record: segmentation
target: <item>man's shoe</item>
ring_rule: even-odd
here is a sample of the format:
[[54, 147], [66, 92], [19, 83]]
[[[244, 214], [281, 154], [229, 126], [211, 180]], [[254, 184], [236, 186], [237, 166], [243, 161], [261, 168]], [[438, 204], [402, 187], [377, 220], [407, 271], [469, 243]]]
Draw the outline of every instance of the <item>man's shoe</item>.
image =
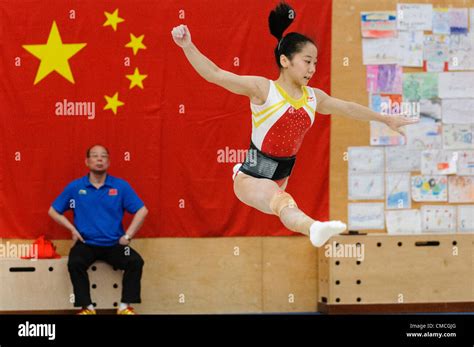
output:
[[95, 315], [97, 314], [95, 310], [94, 309], [90, 310], [91, 309], [83, 308], [85, 309], [81, 309], [77, 314], [78, 315]]
[[136, 315], [136, 314], [133, 307], [129, 306], [122, 310], [118, 309], [117, 311], [117, 315]]

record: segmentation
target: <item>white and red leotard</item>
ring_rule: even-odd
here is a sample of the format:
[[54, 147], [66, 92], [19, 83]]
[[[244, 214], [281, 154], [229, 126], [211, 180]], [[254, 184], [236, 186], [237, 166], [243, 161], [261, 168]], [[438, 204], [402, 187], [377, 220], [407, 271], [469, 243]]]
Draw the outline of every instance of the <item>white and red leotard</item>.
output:
[[267, 99], [263, 105], [258, 105], [250, 103], [252, 114], [252, 142], [260, 151], [271, 156], [278, 157], [288, 157], [296, 155], [301, 145], [305, 135], [314, 122], [317, 102], [314, 91], [311, 87], [302, 86], [303, 96], [297, 100], [289, 96], [282, 87], [270, 79], [270, 84], [269, 93]]
[[[305, 135], [314, 122], [317, 103], [316, 96], [313, 89], [302, 85], [302, 96], [297, 100], [289, 96], [282, 87], [272, 80], [269, 80], [270, 84], [269, 92], [265, 103], [261, 105], [250, 103], [252, 114], [252, 133], [251, 137], [253, 145], [264, 154], [273, 157], [292, 157], [296, 155], [303, 141]], [[275, 180], [279, 185], [283, 185], [287, 178]], [[234, 177], [238, 172], [240, 165], [234, 166]]]

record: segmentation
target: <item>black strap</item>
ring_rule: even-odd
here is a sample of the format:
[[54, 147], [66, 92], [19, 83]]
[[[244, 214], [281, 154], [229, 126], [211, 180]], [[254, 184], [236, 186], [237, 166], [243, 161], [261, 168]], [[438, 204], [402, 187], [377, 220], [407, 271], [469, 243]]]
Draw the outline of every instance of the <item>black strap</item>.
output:
[[296, 160], [296, 156], [286, 157], [276, 157], [266, 154], [261, 151], [251, 142], [250, 147], [245, 160], [240, 169], [244, 173], [257, 178], [265, 178], [273, 180], [279, 180], [290, 176]]

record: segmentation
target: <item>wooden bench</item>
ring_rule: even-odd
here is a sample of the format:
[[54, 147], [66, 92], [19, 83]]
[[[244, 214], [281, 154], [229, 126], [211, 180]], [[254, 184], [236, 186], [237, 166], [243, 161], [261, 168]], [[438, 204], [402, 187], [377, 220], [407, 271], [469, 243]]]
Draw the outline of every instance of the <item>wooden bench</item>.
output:
[[[69, 310], [73, 309], [74, 295], [67, 267], [68, 257], [57, 259], [26, 260], [15, 258], [0, 258], [0, 311], [16, 311]], [[91, 287], [91, 297], [97, 309], [115, 309], [120, 300], [122, 287], [122, 271], [114, 269], [105, 262], [97, 261], [88, 270]]]
[[[470, 312], [474, 311], [474, 285], [473, 250], [474, 234], [465, 234], [398, 235], [378, 234], [338, 236], [331, 239], [331, 246], [338, 245], [339, 252], [327, 253], [328, 247], [319, 249], [319, 279], [318, 311], [329, 313], [414, 312], [430, 311], [447, 312], [463, 311]], [[364, 247], [364, 260], [359, 259], [355, 256], [350, 256], [354, 249]]]

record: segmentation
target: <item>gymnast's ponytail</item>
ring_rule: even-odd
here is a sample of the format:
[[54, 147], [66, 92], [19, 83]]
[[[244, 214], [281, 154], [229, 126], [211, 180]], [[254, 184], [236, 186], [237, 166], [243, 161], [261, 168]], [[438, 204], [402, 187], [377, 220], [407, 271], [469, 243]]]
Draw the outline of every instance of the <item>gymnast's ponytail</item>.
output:
[[296, 13], [292, 7], [283, 1], [282, 1], [271, 11], [268, 19], [270, 32], [279, 41], [274, 51], [276, 62], [279, 68], [283, 68], [280, 62], [280, 55], [284, 55], [291, 61], [294, 54], [300, 52], [307, 42], [314, 44], [314, 41], [304, 35], [294, 32], [288, 33], [287, 35], [283, 36], [284, 31], [289, 27], [296, 17]]

